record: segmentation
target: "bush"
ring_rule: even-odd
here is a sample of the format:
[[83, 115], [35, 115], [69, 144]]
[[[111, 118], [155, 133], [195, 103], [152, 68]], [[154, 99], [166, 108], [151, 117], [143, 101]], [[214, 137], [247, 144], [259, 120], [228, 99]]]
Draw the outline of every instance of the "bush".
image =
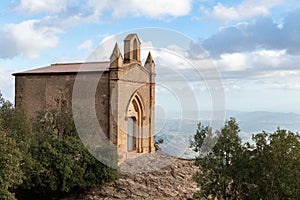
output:
[[83, 144], [72, 126], [74, 126], [71, 115], [68, 118], [67, 113], [63, 112], [64, 113], [47, 113], [42, 115], [38, 118], [34, 128], [37, 132], [35, 134], [30, 148], [32, 157], [35, 163], [33, 168], [28, 171], [26, 180], [22, 186], [23, 189], [29, 190], [37, 195], [37, 198], [45, 198], [44, 194], [53, 194], [60, 195], [78, 188], [84, 189], [97, 187], [101, 187], [104, 183], [112, 181], [117, 178], [117, 170], [108, 167], [101, 163], [94, 157], [90, 154]]

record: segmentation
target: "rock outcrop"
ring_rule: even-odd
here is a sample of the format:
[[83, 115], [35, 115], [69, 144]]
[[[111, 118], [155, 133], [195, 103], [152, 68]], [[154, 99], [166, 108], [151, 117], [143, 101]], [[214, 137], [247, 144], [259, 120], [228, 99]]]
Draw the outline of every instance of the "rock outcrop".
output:
[[121, 174], [118, 180], [112, 183], [106, 185], [100, 190], [95, 189], [82, 194], [76, 199], [87, 200], [98, 200], [103, 199], [107, 200], [114, 199], [178, 199], [191, 199], [193, 195], [198, 189], [196, 184], [192, 179], [193, 175], [198, 169], [191, 160], [185, 160], [176, 158], [164, 154], [155, 153], [151, 154], [145, 154], [136, 158], [129, 159], [125, 162], [121, 164], [120, 168]]

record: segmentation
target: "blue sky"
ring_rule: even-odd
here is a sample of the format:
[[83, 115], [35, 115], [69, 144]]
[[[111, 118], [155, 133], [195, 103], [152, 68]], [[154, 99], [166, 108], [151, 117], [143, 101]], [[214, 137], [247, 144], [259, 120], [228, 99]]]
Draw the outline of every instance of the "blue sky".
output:
[[[298, 0], [245, 0], [219, 1], [197, 0], [117, 0], [113, 1], [105, 0], [100, 1], [94, 0], [81, 1], [77, 0], [50, 0], [46, 1], [36, 0], [7, 0], [0, 3], [0, 89], [5, 98], [13, 100], [14, 96], [14, 79], [10, 73], [45, 66], [53, 63], [82, 61], [107, 37], [124, 32], [149, 27], [155, 27], [172, 30], [186, 36], [205, 48], [220, 74], [224, 85], [226, 109], [249, 111], [259, 110], [281, 112], [293, 112], [300, 113], [300, 20], [300, 4]], [[209, 99], [201, 104], [201, 109], [205, 109], [210, 97], [200, 83], [192, 83], [194, 94], [201, 99]]]

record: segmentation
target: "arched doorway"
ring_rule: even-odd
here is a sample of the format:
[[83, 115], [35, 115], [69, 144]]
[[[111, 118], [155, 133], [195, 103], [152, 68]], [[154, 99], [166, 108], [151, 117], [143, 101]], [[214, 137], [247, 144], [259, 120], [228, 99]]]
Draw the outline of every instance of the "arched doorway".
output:
[[143, 123], [143, 118], [144, 108], [141, 99], [137, 93], [132, 96], [132, 97], [127, 108], [127, 151], [130, 152], [134, 151], [139, 153], [142, 152], [143, 138], [143, 127], [142, 129]]
[[127, 127], [128, 125], [127, 134], [127, 151], [132, 151], [136, 150], [136, 141], [135, 143], [136, 137], [136, 121], [135, 117], [129, 117], [128, 120]]

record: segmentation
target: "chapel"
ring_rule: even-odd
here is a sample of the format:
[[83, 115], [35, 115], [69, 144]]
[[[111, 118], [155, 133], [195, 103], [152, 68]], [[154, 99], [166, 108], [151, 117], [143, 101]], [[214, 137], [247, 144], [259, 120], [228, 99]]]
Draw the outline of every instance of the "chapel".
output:
[[105, 136], [117, 147], [118, 151], [119, 159], [124, 160], [131, 154], [154, 152], [154, 116], [155, 94], [155, 64], [150, 52], [143, 65], [141, 61], [141, 42], [136, 34], [130, 34], [123, 40], [124, 50], [123, 56], [116, 42], [109, 61], [73, 63], [59, 63], [44, 67], [16, 73], [12, 74], [15, 76], [15, 108], [22, 107], [27, 114], [29, 118], [34, 119], [39, 112], [44, 112], [57, 111], [62, 109], [66, 112], [74, 112], [74, 109], [88, 110], [95, 113], [95, 117]]

